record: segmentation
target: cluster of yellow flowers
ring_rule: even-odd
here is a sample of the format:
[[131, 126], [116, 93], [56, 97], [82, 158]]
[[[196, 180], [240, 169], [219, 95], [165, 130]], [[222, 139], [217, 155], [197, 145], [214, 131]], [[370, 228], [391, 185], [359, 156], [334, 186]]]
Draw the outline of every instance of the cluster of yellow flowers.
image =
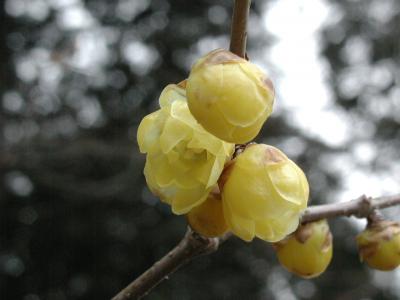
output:
[[[328, 265], [332, 255], [331, 236], [326, 222], [316, 222], [299, 227], [300, 216], [307, 206], [309, 195], [309, 186], [303, 171], [279, 149], [269, 145], [253, 143], [243, 146], [257, 136], [263, 125], [272, 112], [274, 100], [274, 89], [271, 81], [256, 65], [226, 50], [218, 49], [199, 59], [194, 65], [187, 80], [179, 84], [169, 84], [162, 92], [159, 99], [160, 109], [146, 116], [140, 123], [137, 135], [140, 151], [147, 154], [144, 172], [149, 189], [164, 202], [170, 205], [174, 214], [185, 214], [192, 229], [207, 237], [218, 237], [229, 231], [247, 242], [256, 237], [271, 242], [279, 242], [276, 246], [279, 260], [290, 270], [302, 276], [311, 277], [320, 274]], [[299, 252], [309, 256], [308, 261], [298, 261], [295, 247]], [[245, 150], [235, 153], [235, 144], [239, 144]]]
[[[164, 202], [170, 205], [173, 212], [179, 215], [185, 214], [192, 229], [205, 237], [218, 237], [229, 231], [245, 241], [250, 241], [255, 237], [272, 242], [280, 262], [289, 271], [305, 278], [312, 278], [324, 272], [332, 259], [332, 237], [328, 223], [324, 220], [299, 225], [300, 216], [307, 206], [309, 195], [309, 186], [303, 171], [280, 150], [270, 145], [252, 143], [245, 145], [257, 136], [261, 128], [272, 112], [274, 100], [274, 89], [271, 81], [257, 66], [226, 50], [217, 49], [199, 59], [193, 67], [187, 80], [166, 86], [159, 98], [160, 109], [146, 116], [139, 125], [137, 136], [140, 151], [147, 154], [144, 172], [149, 189]], [[392, 222], [381, 221], [370, 224], [357, 238], [361, 260], [366, 261], [369, 266], [381, 270], [390, 270], [400, 265], [400, 224]], [[235, 143], [241, 151], [235, 151]]]

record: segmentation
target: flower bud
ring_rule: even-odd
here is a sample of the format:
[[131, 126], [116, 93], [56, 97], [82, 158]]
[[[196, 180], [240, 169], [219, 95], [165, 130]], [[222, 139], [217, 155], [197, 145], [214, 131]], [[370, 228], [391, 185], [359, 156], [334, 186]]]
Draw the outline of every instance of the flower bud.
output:
[[187, 82], [187, 93], [189, 108], [192, 114], [205, 129], [214, 135], [226, 141], [239, 144], [247, 143], [256, 137], [264, 123], [272, 112], [274, 97], [274, 89], [271, 81], [257, 66], [230, 52], [222, 49], [217, 49], [200, 58], [193, 67]]
[[371, 224], [361, 233], [356, 237], [359, 250], [360, 260], [365, 262], [372, 268], [383, 271], [389, 271], [395, 269], [400, 263], [400, 225], [398, 222], [382, 221], [376, 221]]
[[219, 181], [222, 197], [225, 218], [231, 231], [236, 235], [246, 241], [250, 241], [256, 236], [264, 240], [272, 242], [278, 241], [294, 231], [298, 225], [301, 212], [306, 208], [309, 194], [309, 187], [305, 175], [299, 167], [277, 148], [263, 144], [254, 144], [249, 146], [239, 155], [227, 165]]
[[332, 236], [326, 219], [309, 223], [304, 225], [300, 225], [298, 229], [292, 234], [283, 240], [275, 244], [274, 245], [279, 261], [287, 270], [303, 278], [310, 278], [317, 277], [325, 271], [331, 261], [332, 255]]
[[209, 194], [206, 201], [190, 210], [190, 211], [187, 215], [187, 219], [190, 226], [193, 230], [197, 232], [206, 237], [217, 237], [222, 235], [228, 231], [228, 227], [226, 223], [223, 215], [222, 202], [218, 187]]
[[225, 162], [229, 160], [234, 150], [234, 145], [225, 142], [210, 134], [201, 127], [191, 114], [187, 106], [185, 90], [179, 86], [171, 84], [164, 89], [160, 97], [160, 109], [146, 116], [139, 125], [137, 136], [140, 151], [147, 154], [144, 172], [149, 189], [163, 201], [171, 205], [174, 214], [185, 214], [192, 208], [206, 200], [209, 193], [215, 185], [223, 169]]

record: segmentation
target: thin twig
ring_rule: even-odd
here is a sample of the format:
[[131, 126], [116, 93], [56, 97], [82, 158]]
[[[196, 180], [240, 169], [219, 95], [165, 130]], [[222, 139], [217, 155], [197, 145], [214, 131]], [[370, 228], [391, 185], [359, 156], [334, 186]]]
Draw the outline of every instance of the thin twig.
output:
[[200, 235], [188, 228], [187, 232], [183, 239], [167, 254], [115, 296], [112, 300], [122, 300], [139, 299], [146, 295], [157, 285], [178, 269], [196, 257], [207, 254], [209, 254], [217, 250], [219, 245], [232, 235], [229, 233], [219, 238], [207, 238]]
[[369, 198], [364, 195], [356, 199], [345, 202], [336, 203], [312, 206], [307, 209], [304, 213], [301, 220], [304, 223], [321, 219], [326, 218], [330, 218], [338, 216], [355, 216], [359, 218], [366, 218], [371, 214], [373, 210], [378, 209], [384, 208], [400, 204], [400, 194], [396, 195], [384, 197]]
[[231, 29], [230, 51], [241, 57], [245, 58], [246, 56], [247, 27], [247, 22], [250, 8], [251, 0], [235, 0]]
[[[205, 238], [190, 230], [177, 246], [157, 262], [149, 269], [130, 284], [111, 300], [126, 300], [139, 299], [144, 296], [157, 285], [168, 277], [168, 276], [191, 260], [198, 256], [211, 253], [217, 250], [220, 244], [226, 240], [232, 235], [229, 233], [220, 238]], [[340, 203], [311, 206], [306, 210], [302, 217], [301, 222], [304, 223], [321, 219], [341, 216], [365, 218], [376, 209], [384, 208], [397, 205], [400, 205], [400, 194], [391, 196], [374, 198], [363, 196], [356, 199]]]

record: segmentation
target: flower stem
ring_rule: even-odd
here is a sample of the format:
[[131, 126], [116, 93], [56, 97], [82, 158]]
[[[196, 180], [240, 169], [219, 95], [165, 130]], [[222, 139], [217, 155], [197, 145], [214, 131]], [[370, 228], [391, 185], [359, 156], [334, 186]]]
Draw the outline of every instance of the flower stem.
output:
[[245, 58], [246, 56], [247, 27], [247, 23], [248, 19], [251, 2], [251, 0], [235, 0], [232, 21], [231, 30], [230, 51], [241, 57]]

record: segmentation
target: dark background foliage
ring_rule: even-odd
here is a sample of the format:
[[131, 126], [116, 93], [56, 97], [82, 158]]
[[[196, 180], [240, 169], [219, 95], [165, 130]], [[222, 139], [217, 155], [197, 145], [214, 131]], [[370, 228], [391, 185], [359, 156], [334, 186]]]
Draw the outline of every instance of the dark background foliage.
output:
[[[156, 109], [158, 96], [165, 85], [185, 79], [191, 64], [197, 57], [219, 46], [228, 47], [232, 1], [213, 1], [155, 0], [151, 1], [53, 0], [8, 0], [1, 4], [0, 19], [0, 298], [32, 300], [47, 299], [107, 299], [147, 268], [176, 244], [185, 232], [185, 219], [171, 214], [168, 206], [162, 204], [147, 190], [142, 172], [145, 157], [137, 152], [136, 131], [142, 117]], [[281, 146], [303, 167], [310, 181], [313, 204], [331, 201], [338, 195], [357, 197], [359, 190], [350, 188], [356, 184], [368, 186], [362, 180], [375, 174], [377, 187], [385, 191], [397, 191], [400, 174], [399, 156], [400, 88], [400, 1], [335, 1], [323, 2], [332, 9], [318, 34], [320, 56], [325, 65], [327, 83], [332, 92], [333, 109], [346, 118], [332, 125], [331, 131], [321, 139], [292, 121], [290, 108], [284, 106], [267, 122], [258, 140]], [[308, 281], [292, 276], [280, 267], [270, 246], [258, 240], [250, 244], [234, 239], [227, 242], [217, 253], [198, 259], [172, 276], [149, 295], [150, 299], [399, 299], [398, 272], [384, 273], [370, 271], [359, 262], [353, 238], [359, 227], [343, 218], [331, 222], [334, 238], [334, 258], [327, 272], [319, 278]], [[276, 38], [263, 27], [264, 14], [277, 1], [253, 1], [248, 43], [250, 59], [261, 60], [274, 44]], [[327, 142], [341, 123], [348, 122], [347, 141], [338, 145]], [[299, 102], [307, 103], [307, 89], [313, 89], [313, 82], [305, 82], [304, 90], [299, 90]], [[265, 62], [277, 81], [282, 75], [268, 58]], [[390, 215], [395, 216], [400, 210], [393, 208]]]

